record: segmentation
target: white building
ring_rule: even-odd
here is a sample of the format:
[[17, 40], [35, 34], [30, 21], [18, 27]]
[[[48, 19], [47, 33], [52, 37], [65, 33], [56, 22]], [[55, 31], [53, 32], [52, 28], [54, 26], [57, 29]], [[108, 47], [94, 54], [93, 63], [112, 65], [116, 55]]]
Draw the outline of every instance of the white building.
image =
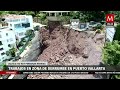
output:
[[33, 19], [31, 15], [13, 15], [10, 14], [6, 15], [3, 17], [6, 22], [8, 23], [8, 27], [14, 31], [19, 40], [24, 37], [25, 37], [25, 34], [27, 30], [33, 30]]
[[55, 16], [55, 17], [60, 15], [60, 16], [64, 15], [68, 15], [70, 11], [40, 11], [47, 14], [47, 16]]
[[7, 55], [6, 52], [9, 51], [10, 48], [16, 45], [16, 38], [20, 40], [21, 40], [21, 38], [25, 37], [25, 34], [27, 30], [33, 30], [33, 19], [31, 15], [8, 15], [10, 14], [6, 15], [2, 18], [2, 22], [1, 22], [2, 24], [0, 30], [0, 62], [1, 62], [6, 59], [8, 59], [11, 57]]
[[78, 20], [80, 19], [72, 19], [70, 20], [71, 24], [71, 28], [79, 28], [80, 21]]
[[0, 28], [0, 62], [4, 61], [2, 60], [8, 59], [11, 57], [6, 55], [6, 51], [9, 51], [10, 48], [15, 45], [16, 41], [15, 35], [14, 31], [11, 30], [7, 27], [2, 27], [4, 28]]

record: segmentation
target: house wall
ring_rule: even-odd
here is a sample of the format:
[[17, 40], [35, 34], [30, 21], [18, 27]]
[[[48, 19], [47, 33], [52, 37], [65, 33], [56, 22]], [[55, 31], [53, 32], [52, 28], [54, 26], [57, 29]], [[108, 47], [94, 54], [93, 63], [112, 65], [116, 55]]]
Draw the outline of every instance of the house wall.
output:
[[[0, 40], [2, 43], [2, 45], [0, 45], [0, 50], [1, 48], [0, 52], [0, 62], [1, 62], [6, 59], [9, 59], [11, 57], [6, 55], [6, 52], [7, 51], [9, 51], [10, 47], [9, 48], [9, 44], [14, 46], [16, 42], [16, 37], [14, 36], [17, 36], [19, 40], [24, 37], [25, 37], [25, 35], [26, 31], [32, 29], [33, 31], [33, 19], [31, 15], [26, 15], [28, 16], [24, 15], [25, 17], [26, 18], [21, 18], [17, 19], [15, 18], [11, 19], [7, 18], [6, 21], [8, 24], [8, 28], [2, 29], [0, 29]], [[30, 27], [24, 27], [23, 28], [22, 23], [30, 23]], [[16, 23], [17, 24], [18, 24], [22, 27], [15, 28]], [[5, 53], [4, 55], [1, 55], [1, 53], [5, 52], [3, 53]]]
[[[7, 20], [8, 22], [8, 27], [13, 30], [18, 38], [20, 39], [24, 37], [25, 37], [25, 32], [28, 30], [33, 29], [31, 30], [35, 29], [33, 27], [33, 19], [31, 15], [25, 15], [24, 14], [25, 18], [17, 19], [11, 20], [13, 21]], [[30, 27], [23, 27], [22, 24], [27, 24], [25, 23], [30, 23]]]
[[30, 28], [28, 28], [33, 30], [34, 29], [33, 26], [33, 17], [30, 15], [29, 15], [25, 17], [28, 18], [29, 21], [27, 22], [30, 22]]
[[[16, 41], [14, 32], [12, 30], [8, 30], [2, 29], [0, 33], [0, 37], [1, 35], [0, 40], [2, 43], [2, 45], [0, 45], [0, 48], [3, 48], [3, 50], [0, 50], [0, 63], [1, 62], [6, 59], [9, 59], [10, 57], [6, 55], [6, 50], [7, 51], [10, 51], [8, 50], [12, 47], [9, 47], [9, 43], [11, 45], [15, 45], [15, 43]], [[3, 53], [5, 53], [4, 55], [1, 55], [1, 53], [5, 52]]]
[[72, 19], [70, 20], [71, 24], [71, 28], [79, 28], [79, 23], [80, 25], [79, 19]]

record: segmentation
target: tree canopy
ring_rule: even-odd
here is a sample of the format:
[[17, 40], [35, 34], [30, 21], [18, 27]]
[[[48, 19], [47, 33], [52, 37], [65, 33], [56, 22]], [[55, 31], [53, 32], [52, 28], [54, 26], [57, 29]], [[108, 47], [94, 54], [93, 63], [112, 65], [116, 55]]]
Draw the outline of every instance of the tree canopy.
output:
[[[69, 17], [69, 18], [74, 19], [79, 19], [84, 22], [87, 21], [103, 21], [101, 20], [105, 21], [105, 14], [110, 13], [114, 13], [116, 15], [115, 19], [116, 21], [120, 21], [120, 11], [71, 11]], [[9, 14], [21, 14], [32, 15], [33, 17], [37, 16], [41, 18], [42, 19], [43, 19], [47, 16], [46, 15], [39, 11], [0, 11], [0, 15]]]

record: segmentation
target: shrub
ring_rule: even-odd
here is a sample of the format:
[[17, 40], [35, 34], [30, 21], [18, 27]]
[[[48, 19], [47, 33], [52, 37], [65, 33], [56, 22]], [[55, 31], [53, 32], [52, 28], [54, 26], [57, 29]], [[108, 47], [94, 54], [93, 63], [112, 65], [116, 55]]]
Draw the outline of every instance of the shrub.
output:
[[68, 16], [60, 16], [60, 20], [64, 22], [65, 24], [70, 23], [70, 17]]
[[115, 27], [116, 30], [113, 40], [117, 40], [120, 41], [120, 24]]
[[[107, 42], [104, 48], [103, 47], [103, 52], [102, 59], [104, 63], [104, 64], [113, 66], [118, 65], [120, 65], [120, 41], [114, 40], [116, 41], [111, 42]], [[113, 79], [120, 79], [120, 75], [110, 75], [110, 78]]]
[[102, 58], [104, 63], [108, 65], [120, 65], [120, 42], [118, 41], [114, 41], [112, 42], [107, 42], [104, 47], [103, 50], [103, 56], [102, 54], [103, 57]]
[[97, 28], [96, 33], [101, 33], [101, 31], [102, 30], [98, 29]]
[[17, 56], [16, 55], [16, 48], [12, 47], [14, 48], [9, 49], [9, 52], [8, 50], [9, 55], [11, 55], [13, 57]]
[[21, 40], [18, 45], [18, 47], [20, 47], [24, 45], [24, 44]]
[[48, 24], [48, 20], [46, 19], [45, 18], [42, 22], [42, 24], [48, 25], [46, 24]]
[[24, 38], [23, 37], [21, 41], [23, 42], [26, 42], [26, 39]]
[[102, 25], [103, 24], [99, 24], [94, 28], [98, 29], [102, 29], [103, 28]]
[[46, 14], [42, 13], [38, 14], [37, 17], [39, 17], [40, 20], [44, 21], [46, 18]]
[[27, 30], [25, 34], [26, 36], [27, 37], [28, 37], [34, 33], [33, 30]]

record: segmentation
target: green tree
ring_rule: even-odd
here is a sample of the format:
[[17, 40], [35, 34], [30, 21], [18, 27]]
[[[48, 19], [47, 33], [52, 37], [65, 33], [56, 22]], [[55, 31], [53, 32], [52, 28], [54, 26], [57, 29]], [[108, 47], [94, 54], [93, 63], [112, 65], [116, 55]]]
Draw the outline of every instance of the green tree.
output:
[[71, 19], [79, 19], [80, 17], [80, 12], [78, 11], [71, 11], [70, 14]]
[[110, 13], [116, 14], [115, 15], [115, 20], [116, 22], [120, 22], [120, 11], [111, 11]]
[[27, 30], [25, 34], [26, 36], [27, 37], [28, 37], [34, 33], [33, 30]]
[[5, 16], [3, 15], [8, 14], [8, 11], [0, 11], [0, 17]]
[[[120, 65], [120, 41], [114, 40], [116, 41], [111, 42], [107, 42], [103, 49], [102, 58], [103, 61], [105, 65], [113, 66]], [[113, 79], [120, 79], [120, 75], [110, 75], [110, 78]]]
[[116, 30], [113, 40], [117, 40], [120, 41], [120, 24], [116, 26], [115, 29]]
[[97, 11], [80, 11], [80, 14], [83, 20], [88, 21], [94, 21], [98, 22], [104, 20], [105, 20], [105, 14], [109, 12], [105, 11], [107, 12]]
[[10, 51], [8, 51], [10, 56], [13, 57], [17, 56], [16, 55], [16, 51], [17, 51], [15, 47], [12, 48], [8, 50]]
[[112, 42], [107, 42], [104, 47], [103, 50], [103, 60], [105, 64], [110, 65], [120, 65], [120, 42], [116, 40]]
[[8, 11], [9, 14], [13, 14], [22, 15], [32, 15], [33, 17], [36, 16], [39, 12], [36, 13], [35, 11]]
[[43, 13], [36, 14], [37, 18], [38, 16], [40, 20], [44, 21], [46, 18], [46, 14], [44, 13]]

